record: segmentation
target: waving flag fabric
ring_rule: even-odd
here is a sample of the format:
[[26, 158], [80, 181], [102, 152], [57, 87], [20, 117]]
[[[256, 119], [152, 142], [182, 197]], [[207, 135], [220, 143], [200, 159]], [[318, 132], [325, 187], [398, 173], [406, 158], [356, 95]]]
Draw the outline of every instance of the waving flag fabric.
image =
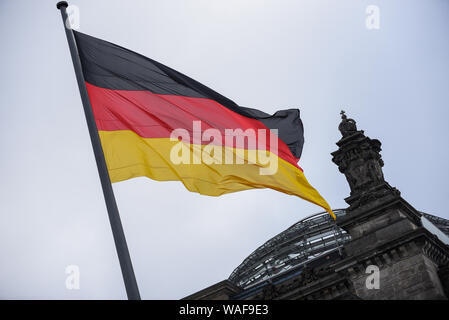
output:
[[212, 196], [254, 188], [269, 188], [300, 197], [321, 206], [334, 216], [328, 204], [308, 182], [297, 163], [300, 158], [304, 141], [302, 124], [298, 109], [283, 110], [270, 115], [256, 109], [240, 107], [236, 103], [194, 80], [160, 63], [114, 44], [74, 31], [87, 89], [100, 137], [111, 181], [116, 182], [143, 176], [160, 181], [181, 181], [189, 191]]

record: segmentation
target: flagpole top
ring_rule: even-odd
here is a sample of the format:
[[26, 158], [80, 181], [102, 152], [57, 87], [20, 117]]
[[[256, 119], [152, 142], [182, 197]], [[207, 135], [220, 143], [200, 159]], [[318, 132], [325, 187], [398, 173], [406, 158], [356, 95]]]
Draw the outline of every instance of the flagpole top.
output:
[[68, 3], [65, 1], [61, 1], [57, 3], [56, 6], [59, 11], [61, 8], [62, 7], [66, 7], [66, 8], [68, 7]]

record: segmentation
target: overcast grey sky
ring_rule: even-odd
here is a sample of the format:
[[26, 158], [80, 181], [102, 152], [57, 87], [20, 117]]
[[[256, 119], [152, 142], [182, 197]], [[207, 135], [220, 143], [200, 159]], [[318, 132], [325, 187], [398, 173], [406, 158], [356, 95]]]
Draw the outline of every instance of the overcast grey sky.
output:
[[[447, 218], [448, 185], [449, 47], [449, 2], [444, 0], [251, 1], [247, 0], [137, 1], [79, 1], [68, 2], [80, 8], [80, 31], [113, 42], [159, 61], [194, 78], [244, 106], [257, 108], [272, 113], [279, 109], [299, 107], [305, 130], [305, 146], [300, 164], [310, 182], [334, 208], [347, 207], [343, 199], [350, 194], [345, 178], [331, 161], [330, 152], [337, 149], [339, 113], [343, 107], [366, 134], [382, 142], [385, 178], [417, 209]], [[103, 299], [121, 299], [126, 297], [72, 64], [59, 12], [55, 8], [56, 1], [15, 1], [2, 0], [0, 4], [1, 62], [0, 95], [1, 146], [0, 233], [0, 298]], [[156, 182], [143, 177], [113, 184], [142, 297], [146, 299], [178, 299], [224, 279], [259, 245], [304, 217], [323, 210], [298, 198], [270, 190], [251, 190], [215, 198], [188, 192], [179, 182]], [[67, 264], [80, 267], [80, 290], [68, 290], [65, 285]], [[377, 5], [380, 10], [380, 30], [368, 30], [365, 25], [367, 5]]]

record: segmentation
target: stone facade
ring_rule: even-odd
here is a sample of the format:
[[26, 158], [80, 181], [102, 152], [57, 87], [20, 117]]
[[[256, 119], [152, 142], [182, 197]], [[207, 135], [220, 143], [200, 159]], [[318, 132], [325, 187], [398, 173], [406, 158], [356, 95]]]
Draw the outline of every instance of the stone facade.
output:
[[[349, 206], [346, 210], [347, 214], [337, 220], [337, 225], [351, 235], [351, 239], [338, 256], [323, 256], [314, 265], [291, 271], [275, 281], [273, 279], [258, 287], [249, 289], [236, 287], [228, 279], [185, 298], [193, 299], [339, 299], [447, 299], [449, 290], [449, 247], [421, 224], [421, 214], [402, 198], [399, 191], [385, 181], [382, 170], [384, 164], [380, 154], [381, 146], [380, 141], [366, 137], [363, 131], [357, 129], [356, 122], [345, 115], [342, 110], [342, 119], [339, 129], [342, 134], [341, 140], [337, 142], [338, 150], [332, 153], [332, 160], [346, 177], [351, 190], [350, 196], [345, 199]], [[377, 276], [378, 286], [374, 284]]]

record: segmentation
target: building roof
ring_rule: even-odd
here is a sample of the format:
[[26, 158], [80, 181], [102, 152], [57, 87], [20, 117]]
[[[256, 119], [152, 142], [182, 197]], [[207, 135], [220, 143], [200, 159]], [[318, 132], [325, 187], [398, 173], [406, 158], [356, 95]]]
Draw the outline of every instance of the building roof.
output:
[[[289, 228], [270, 239], [249, 255], [229, 276], [229, 281], [246, 290], [259, 287], [262, 283], [287, 276], [293, 271], [297, 272], [307, 265], [319, 263], [321, 256], [338, 255], [341, 247], [350, 240], [350, 235], [338, 226], [327, 212], [320, 212], [300, 220]], [[449, 221], [423, 212], [423, 226], [438, 237], [443, 242], [449, 245]], [[345, 209], [338, 209], [333, 211], [338, 218], [346, 214]]]

